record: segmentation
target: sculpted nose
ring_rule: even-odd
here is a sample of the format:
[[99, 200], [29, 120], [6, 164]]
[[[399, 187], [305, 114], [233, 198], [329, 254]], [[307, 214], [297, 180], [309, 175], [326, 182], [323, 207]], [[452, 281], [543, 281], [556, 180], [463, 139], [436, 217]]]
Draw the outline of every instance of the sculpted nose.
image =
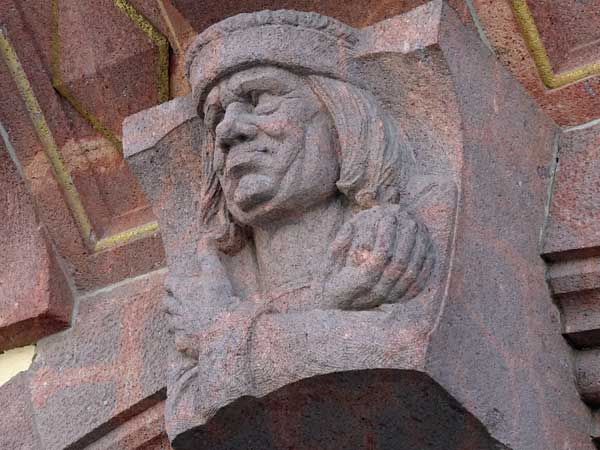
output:
[[238, 144], [251, 140], [256, 136], [257, 128], [252, 122], [247, 112], [242, 109], [242, 105], [238, 104], [233, 104], [228, 106], [223, 119], [217, 127], [215, 131], [216, 135], [216, 144], [226, 152], [232, 147]]

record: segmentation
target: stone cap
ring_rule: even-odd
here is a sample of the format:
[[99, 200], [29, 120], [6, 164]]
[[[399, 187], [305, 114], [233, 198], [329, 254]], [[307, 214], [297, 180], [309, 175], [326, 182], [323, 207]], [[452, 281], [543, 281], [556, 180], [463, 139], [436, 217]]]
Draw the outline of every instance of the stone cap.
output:
[[223, 76], [254, 65], [268, 64], [276, 66], [291, 67], [305, 73], [326, 75], [335, 78], [346, 79], [350, 64], [355, 54], [354, 49], [359, 41], [359, 31], [332, 18], [315, 13], [286, 10], [271, 11], [267, 10], [255, 13], [245, 13], [227, 19], [210, 27], [195, 38], [188, 49], [186, 57], [186, 74], [193, 88], [193, 94], [196, 104], [201, 104], [210, 88]]

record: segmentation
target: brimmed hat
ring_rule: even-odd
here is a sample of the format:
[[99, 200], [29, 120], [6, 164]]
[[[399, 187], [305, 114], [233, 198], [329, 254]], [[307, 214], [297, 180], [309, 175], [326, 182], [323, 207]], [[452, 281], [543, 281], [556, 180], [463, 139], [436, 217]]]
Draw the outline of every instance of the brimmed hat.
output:
[[334, 78], [347, 80], [352, 68], [355, 52], [359, 39], [359, 31], [336, 20], [316, 13], [281, 10], [242, 14], [229, 18], [210, 27], [194, 39], [188, 49], [186, 57], [186, 73], [192, 87], [193, 95], [198, 105], [202, 104], [209, 90], [223, 77], [255, 65], [273, 65], [292, 69], [301, 73], [325, 75]]

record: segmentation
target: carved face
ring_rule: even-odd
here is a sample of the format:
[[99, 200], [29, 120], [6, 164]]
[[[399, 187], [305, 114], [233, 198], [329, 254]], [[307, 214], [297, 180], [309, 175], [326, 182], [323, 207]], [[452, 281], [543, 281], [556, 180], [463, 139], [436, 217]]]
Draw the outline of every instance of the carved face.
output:
[[331, 198], [337, 192], [335, 184], [340, 174], [332, 123], [329, 113], [312, 90], [305, 79], [285, 70], [273, 67], [263, 66], [238, 72], [223, 80], [210, 91], [204, 106], [206, 126], [214, 131], [215, 141], [214, 166], [223, 189], [228, 209], [239, 222], [249, 225], [257, 225], [264, 221], [287, 219]]

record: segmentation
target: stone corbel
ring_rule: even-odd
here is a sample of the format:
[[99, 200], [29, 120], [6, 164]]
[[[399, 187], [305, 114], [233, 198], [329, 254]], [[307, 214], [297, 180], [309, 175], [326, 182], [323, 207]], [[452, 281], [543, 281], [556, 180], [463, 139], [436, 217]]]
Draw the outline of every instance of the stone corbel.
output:
[[[208, 304], [187, 310], [186, 319], [200, 323], [195, 352], [183, 352], [172, 362], [166, 414], [167, 429], [174, 449], [277, 448], [333, 448], [446, 449], [558, 449], [568, 440], [576, 449], [593, 449], [589, 434], [590, 416], [573, 386], [568, 349], [560, 337], [556, 313], [548, 293], [539, 248], [558, 130], [457, 15], [444, 1], [432, 1], [410, 12], [361, 30], [337, 27], [345, 33], [339, 47], [329, 48], [325, 38], [311, 43], [330, 52], [331, 60], [318, 66], [307, 47], [304, 62], [290, 57], [285, 46], [267, 40], [242, 45], [234, 29], [249, 21], [290, 20], [285, 12], [232, 18], [201, 45], [198, 55], [222, 33], [234, 35], [211, 53], [216, 60], [198, 58], [190, 67], [193, 93], [129, 117], [124, 124], [124, 153], [150, 199], [161, 229], [170, 273], [169, 297], [192, 296], [225, 273], [232, 284], [214, 292], [232, 292], [237, 299], [253, 298], [260, 285], [249, 246], [232, 255], [199, 253], [204, 235], [200, 205], [207, 150], [212, 144], [202, 119], [206, 91], [216, 83], [210, 77], [213, 66], [226, 63], [246, 69], [254, 58], [267, 58], [272, 50], [285, 69], [329, 74], [368, 92], [386, 113], [399, 123], [416, 157], [416, 180], [436, 194], [413, 214], [429, 229], [436, 261], [430, 283], [411, 300], [361, 310], [322, 308], [290, 313], [254, 312], [250, 301], [242, 308]], [[564, 387], [557, 402], [556, 384]]]

